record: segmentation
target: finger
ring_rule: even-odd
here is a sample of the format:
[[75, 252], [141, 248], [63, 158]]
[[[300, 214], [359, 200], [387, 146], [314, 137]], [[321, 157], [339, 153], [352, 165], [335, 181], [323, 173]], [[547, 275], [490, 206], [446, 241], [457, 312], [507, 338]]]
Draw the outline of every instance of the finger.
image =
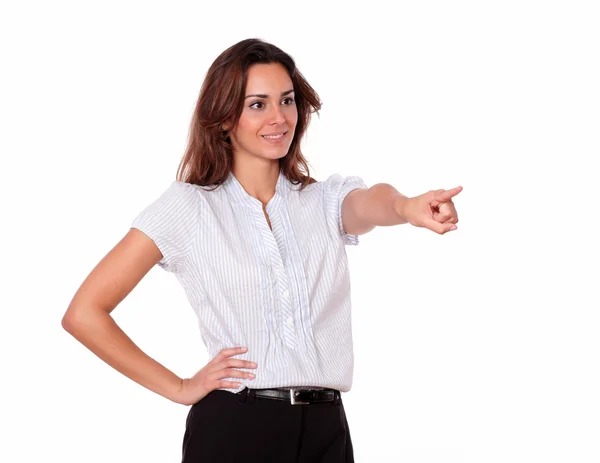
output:
[[438, 206], [438, 211], [433, 213], [433, 216], [434, 220], [440, 223], [443, 223], [447, 221], [452, 218], [452, 210], [448, 202], [444, 203], [443, 203]]
[[242, 386], [242, 383], [229, 381], [225, 380], [221, 380], [216, 383], [217, 388], [227, 388], [236, 389]]
[[455, 223], [458, 221], [456, 210], [452, 202], [451, 201], [440, 204], [438, 207], [439, 212], [434, 212], [433, 217], [437, 222], [442, 223], [450, 222]]
[[442, 235], [450, 231], [456, 230], [457, 228], [455, 224], [449, 223], [441, 224], [432, 219], [426, 219], [423, 224], [424, 227], [429, 229], [441, 235]]
[[217, 367], [222, 368], [228, 368], [232, 367], [241, 368], [257, 368], [257, 364], [251, 361], [231, 358], [228, 358], [216, 364]]
[[457, 224], [458, 222], [458, 218], [456, 217], [450, 217], [450, 218], [444, 221], [439, 222], [441, 223], [446, 224]]
[[220, 369], [213, 372], [208, 375], [212, 379], [234, 378], [254, 378], [257, 376], [253, 373], [243, 371], [235, 369], [228, 368], [224, 369]]
[[454, 217], [450, 214], [446, 214], [434, 213], [433, 215], [433, 219], [437, 222], [441, 224], [448, 223], [453, 223]]
[[437, 202], [442, 203], [448, 201], [462, 191], [462, 186], [459, 186], [449, 190], [436, 190], [435, 193], [434, 198]]
[[449, 218], [441, 222], [444, 223], [452, 223], [457, 224], [459, 220], [456, 210], [452, 206], [452, 212]]
[[226, 348], [222, 350], [217, 354], [213, 360], [213, 362], [220, 362], [225, 359], [234, 355], [238, 355], [247, 352], [248, 348], [246, 347], [235, 347], [233, 348]]

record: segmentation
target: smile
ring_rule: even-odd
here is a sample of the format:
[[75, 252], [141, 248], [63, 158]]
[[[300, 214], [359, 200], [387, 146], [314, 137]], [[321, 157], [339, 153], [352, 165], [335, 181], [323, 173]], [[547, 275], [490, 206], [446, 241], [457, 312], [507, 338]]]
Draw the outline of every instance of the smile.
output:
[[280, 140], [284, 138], [287, 133], [287, 131], [279, 134], [262, 135], [262, 137], [268, 140]]

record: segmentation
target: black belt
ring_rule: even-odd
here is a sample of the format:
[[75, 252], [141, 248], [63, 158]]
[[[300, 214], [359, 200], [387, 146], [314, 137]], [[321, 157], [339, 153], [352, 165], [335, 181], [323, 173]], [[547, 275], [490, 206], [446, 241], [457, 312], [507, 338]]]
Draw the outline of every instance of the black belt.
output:
[[258, 397], [289, 401], [293, 405], [307, 404], [329, 402], [334, 402], [339, 403], [341, 398], [340, 391], [333, 389], [315, 389], [299, 387], [291, 388], [254, 389], [247, 388], [236, 394], [252, 394]]

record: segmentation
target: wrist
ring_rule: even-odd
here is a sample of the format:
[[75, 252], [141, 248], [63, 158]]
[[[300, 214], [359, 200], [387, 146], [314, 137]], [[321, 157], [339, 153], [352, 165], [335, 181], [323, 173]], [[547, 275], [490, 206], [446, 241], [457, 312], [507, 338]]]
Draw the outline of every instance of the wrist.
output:
[[184, 394], [185, 384], [184, 384], [186, 380], [176, 376], [170, 380], [168, 388], [163, 395], [166, 398], [176, 403], [182, 404], [182, 399]]
[[398, 194], [394, 200], [394, 209], [401, 223], [408, 222], [407, 215], [406, 216], [407, 210], [407, 206], [409, 203], [410, 198], [400, 194]]

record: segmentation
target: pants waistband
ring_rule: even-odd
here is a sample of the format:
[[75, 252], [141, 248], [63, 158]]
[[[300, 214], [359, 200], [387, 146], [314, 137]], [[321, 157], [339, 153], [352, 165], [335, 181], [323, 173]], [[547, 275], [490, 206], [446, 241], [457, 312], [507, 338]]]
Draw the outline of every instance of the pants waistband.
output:
[[255, 397], [266, 398], [277, 400], [286, 401], [293, 405], [305, 405], [319, 403], [332, 402], [337, 405], [342, 403], [341, 398], [341, 392], [334, 389], [306, 387], [290, 387], [287, 388], [253, 389], [247, 388], [235, 394], [240, 396], [240, 401], [254, 401]]

